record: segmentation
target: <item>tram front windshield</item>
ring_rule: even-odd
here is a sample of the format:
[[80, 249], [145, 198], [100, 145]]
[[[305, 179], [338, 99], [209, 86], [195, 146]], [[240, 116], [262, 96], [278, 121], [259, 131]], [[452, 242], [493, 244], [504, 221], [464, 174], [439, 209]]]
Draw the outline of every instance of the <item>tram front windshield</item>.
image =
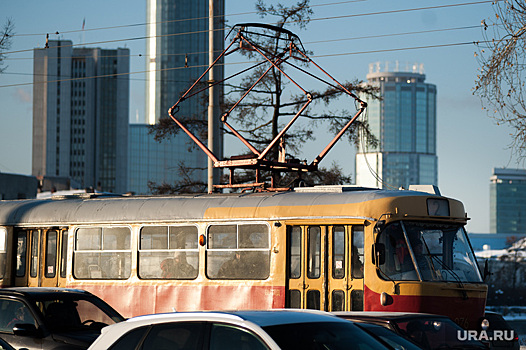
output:
[[386, 279], [397, 280], [441, 281], [450, 282], [482, 282], [482, 278], [466, 234], [462, 226], [458, 225], [400, 221], [387, 225], [379, 234], [377, 238], [378, 247], [385, 250], [385, 258], [379, 261], [380, 276]]

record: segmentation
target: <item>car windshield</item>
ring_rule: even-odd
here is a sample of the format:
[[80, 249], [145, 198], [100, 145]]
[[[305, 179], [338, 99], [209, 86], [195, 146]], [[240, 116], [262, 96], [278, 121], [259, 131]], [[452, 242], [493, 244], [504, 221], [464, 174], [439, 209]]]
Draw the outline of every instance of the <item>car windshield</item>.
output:
[[385, 260], [380, 261], [379, 267], [385, 278], [393, 280], [412, 280], [458, 282], [482, 282], [482, 278], [464, 228], [460, 225], [442, 224], [426, 222], [413, 222], [402, 221], [388, 224], [378, 235], [377, 243], [385, 247]]
[[392, 321], [399, 330], [400, 334], [404, 335], [416, 343], [424, 349], [428, 349], [432, 350], [437, 349], [486, 349], [485, 345], [478, 341], [470, 339], [463, 335], [466, 331], [449, 319], [441, 317], [425, 317], [421, 318], [413, 318], [404, 320]]
[[386, 348], [380, 343], [367, 333], [350, 322], [314, 322], [312, 323], [304, 323], [288, 324], [269, 326], [263, 328], [283, 350], [309, 349], [316, 350], [339, 350], [356, 349], [369, 350]]
[[33, 298], [37, 308], [42, 312], [45, 325], [51, 331], [57, 333], [76, 331], [99, 331], [104, 327], [124, 320], [125, 319], [105, 303], [96, 298], [86, 297], [71, 295], [41, 295]]
[[401, 336], [397, 334], [391, 330], [383, 326], [373, 324], [363, 323], [357, 323], [358, 326], [366, 331], [370, 334], [380, 339], [386, 343], [394, 349], [405, 350], [417, 350], [422, 349], [414, 343]]

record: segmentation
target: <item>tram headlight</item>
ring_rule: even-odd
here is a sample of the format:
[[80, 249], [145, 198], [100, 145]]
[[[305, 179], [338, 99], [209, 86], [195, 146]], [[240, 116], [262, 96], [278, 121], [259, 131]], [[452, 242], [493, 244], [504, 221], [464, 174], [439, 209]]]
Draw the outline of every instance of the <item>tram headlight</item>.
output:
[[483, 320], [482, 318], [481, 324], [481, 328], [482, 330], [486, 330], [488, 329], [490, 324], [489, 325], [489, 320], [488, 320], [484, 318]]
[[382, 292], [380, 295], [380, 302], [382, 306], [386, 306], [388, 304], [389, 296], [386, 292]]

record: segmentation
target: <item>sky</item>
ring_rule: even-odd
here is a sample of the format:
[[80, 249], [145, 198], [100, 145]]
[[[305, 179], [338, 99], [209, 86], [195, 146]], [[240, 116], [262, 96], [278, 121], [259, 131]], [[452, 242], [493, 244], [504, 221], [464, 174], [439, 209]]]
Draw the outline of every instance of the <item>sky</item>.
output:
[[[470, 219], [467, 228], [468, 232], [489, 233], [489, 180], [494, 167], [521, 168], [509, 147], [512, 140], [511, 129], [504, 125], [498, 125], [483, 111], [480, 99], [472, 93], [479, 67], [475, 54], [477, 47], [472, 43], [482, 40], [481, 20], [495, 17], [491, 1], [446, 0], [374, 0], [332, 1], [310, 0], [314, 13], [306, 29], [290, 27], [301, 39], [306, 49], [313, 52], [313, 59], [339, 81], [366, 80], [370, 62], [399, 62], [401, 66], [414, 63], [423, 64], [426, 82], [437, 85], [437, 132], [438, 184], [442, 194], [462, 201]], [[3, 67], [8, 67], [0, 77], [0, 172], [31, 175], [32, 109], [32, 49], [45, 46], [46, 33], [50, 33], [50, 39], [67, 39], [81, 45], [106, 48], [127, 47], [131, 50], [130, 69], [130, 122], [144, 121], [144, 104], [146, 33], [146, 0], [106, 0], [74, 1], [70, 0], [24, 1], [0, 0], [0, 26], [10, 18], [15, 24], [15, 35]], [[274, 23], [272, 17], [261, 18], [255, 12], [255, 1], [225, 0], [227, 25], [250, 22]], [[340, 141], [320, 165], [328, 168], [335, 160], [348, 175], [354, 176], [354, 149], [345, 141]], [[327, 135], [321, 129], [317, 141], [303, 147], [305, 159], [312, 160], [328, 142]], [[235, 150], [238, 145], [227, 141], [227, 146]]]

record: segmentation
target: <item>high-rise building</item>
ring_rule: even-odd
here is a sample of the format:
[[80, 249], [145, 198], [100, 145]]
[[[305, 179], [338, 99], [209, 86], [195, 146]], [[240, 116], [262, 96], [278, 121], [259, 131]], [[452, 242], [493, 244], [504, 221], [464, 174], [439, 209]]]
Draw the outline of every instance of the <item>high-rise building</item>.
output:
[[156, 141], [149, 132], [150, 125], [146, 124], [130, 124], [129, 128], [129, 151], [128, 156], [129, 162], [128, 166], [129, 176], [128, 190], [137, 194], [148, 194], [151, 192], [147, 183], [152, 182], [158, 185], [166, 184], [173, 185], [173, 179], [179, 176], [179, 160], [183, 159], [188, 150], [184, 140], [180, 137], [167, 139], [162, 142]]
[[510, 234], [517, 233], [522, 234], [526, 233], [526, 169], [514, 169], [494, 168], [493, 173], [490, 179], [490, 233], [501, 233]]
[[375, 100], [364, 96], [368, 104], [367, 117], [371, 131], [379, 140], [378, 148], [368, 148], [365, 142], [360, 142], [356, 156], [355, 169], [356, 184], [360, 186], [386, 188], [407, 188], [411, 185], [437, 185], [436, 124], [436, 86], [425, 82], [422, 65], [402, 66], [396, 62], [392, 64], [372, 63], [369, 67], [368, 82], [379, 87], [382, 100]]
[[[162, 118], [168, 118], [168, 109], [174, 105], [182, 94], [200, 77], [209, 65], [209, 0], [147, 0], [147, 51], [148, 55], [147, 68], [145, 124], [154, 125]], [[207, 180], [207, 156], [201, 149], [187, 147], [193, 142], [183, 131], [162, 142], [168, 143], [165, 147], [149, 147], [153, 141], [153, 135], [140, 135], [151, 138], [144, 145], [145, 149], [130, 153], [131, 158], [142, 153], [143, 157], [148, 148], [150, 152], [149, 157], [177, 157], [151, 163], [150, 168], [142, 167], [142, 173], [129, 171], [130, 184], [138, 184], [130, 186], [130, 190], [140, 193], [145, 184], [139, 184], [140, 179], [148, 179], [154, 182], [162, 181], [172, 185], [178, 179], [176, 169], [173, 169], [173, 164], [180, 164], [186, 167], [203, 169], [195, 174], [205, 183]], [[195, 119], [205, 121], [204, 125], [205, 131], [208, 114], [208, 99], [204, 100], [200, 95], [188, 99], [180, 104], [176, 117], [182, 119]], [[224, 47], [224, 0], [214, 0], [214, 46], [215, 58], [221, 53]], [[218, 157], [222, 157], [223, 142], [219, 126], [219, 109], [222, 85], [217, 85], [215, 89], [215, 100], [217, 104], [215, 109], [214, 152]], [[220, 80], [224, 77], [222, 65], [214, 67], [214, 80]], [[166, 150], [162, 154], [156, 153], [161, 149]], [[204, 77], [203, 82], [208, 83], [208, 77]], [[167, 147], [177, 148], [169, 151]], [[207, 142], [206, 136], [202, 141]]]
[[129, 49], [74, 48], [70, 40], [50, 40], [46, 49], [34, 49], [33, 119], [32, 172], [36, 176], [56, 176], [69, 177], [84, 187], [91, 187], [102, 191], [123, 192], [127, 191], [127, 157], [129, 112]]

